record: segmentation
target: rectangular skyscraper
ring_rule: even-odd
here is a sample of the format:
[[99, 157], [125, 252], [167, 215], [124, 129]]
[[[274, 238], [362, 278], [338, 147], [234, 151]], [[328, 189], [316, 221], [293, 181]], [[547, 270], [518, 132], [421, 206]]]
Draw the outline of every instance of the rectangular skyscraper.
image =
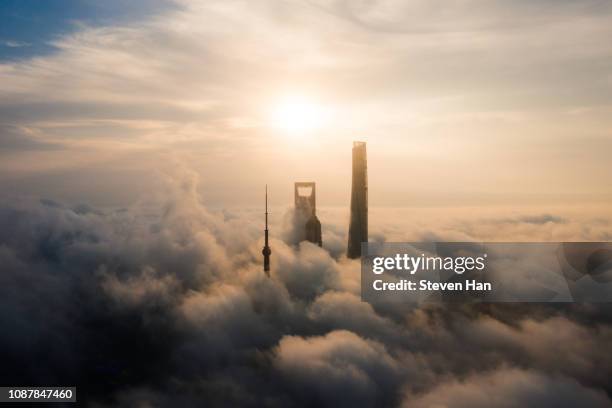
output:
[[301, 232], [301, 240], [303, 239], [316, 244], [322, 247], [322, 239], [321, 224], [316, 215], [316, 184], [313, 182], [296, 182], [294, 189], [296, 223], [303, 225], [303, 233]]
[[368, 203], [367, 180], [367, 165], [366, 142], [353, 142], [352, 159], [352, 183], [351, 206], [347, 257], [352, 259], [361, 257], [361, 242], [368, 242]]

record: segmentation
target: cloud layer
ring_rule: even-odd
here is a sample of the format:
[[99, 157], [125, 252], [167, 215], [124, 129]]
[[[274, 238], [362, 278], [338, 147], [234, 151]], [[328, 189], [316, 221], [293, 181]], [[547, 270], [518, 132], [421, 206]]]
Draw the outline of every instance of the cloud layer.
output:
[[[606, 305], [528, 305], [432, 306], [420, 308], [400, 305], [373, 307], [359, 299], [359, 264], [308, 243], [294, 246], [272, 237], [273, 266], [271, 279], [264, 276], [260, 265], [261, 233], [257, 214], [210, 211], [203, 206], [197, 192], [197, 176], [185, 170], [167, 179], [159, 200], [152, 199], [130, 208], [103, 211], [84, 205], [72, 208], [52, 201], [4, 200], [0, 209], [0, 280], [6, 294], [0, 298], [3, 360], [0, 376], [3, 383], [36, 384], [77, 384], [80, 401], [90, 406], [243, 406], [490, 406], [492, 395], [501, 406], [610, 406], [612, 390], [608, 381], [612, 373], [609, 345], [612, 340], [612, 314]], [[557, 223], [532, 223], [531, 213], [512, 221], [547, 230]], [[443, 229], [429, 232], [444, 238]]]

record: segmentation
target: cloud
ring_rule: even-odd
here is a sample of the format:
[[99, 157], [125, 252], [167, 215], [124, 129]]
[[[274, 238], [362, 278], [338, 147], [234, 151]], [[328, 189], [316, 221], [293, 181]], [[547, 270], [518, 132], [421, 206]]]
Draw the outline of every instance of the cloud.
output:
[[400, 368], [396, 361], [388, 354], [382, 344], [364, 339], [348, 331], [333, 331], [324, 336], [304, 339], [299, 337], [287, 336], [281, 339], [277, 348], [275, 364], [287, 382], [291, 383], [296, 393], [305, 404], [344, 406], [373, 406], [378, 403], [387, 404], [391, 403], [395, 397], [394, 393]]
[[[209, 405], [368, 406], [441, 403], [487, 406], [483, 397], [493, 388], [511, 404], [534, 402], [544, 406], [557, 403], [554, 394], [567, 392], [566, 401], [609, 405], [611, 362], [607, 354], [611, 333], [612, 315], [607, 305], [526, 305], [516, 304], [435, 306], [369, 305], [359, 299], [359, 262], [335, 257], [308, 242], [294, 247], [274, 237], [271, 279], [262, 272], [260, 214], [236, 210], [213, 211], [204, 206], [199, 196], [198, 177], [190, 170], [179, 167], [167, 174], [146, 200], [124, 209], [99, 209], [89, 205], [69, 206], [57, 201], [5, 197], [0, 206], [0, 285], [8, 290], [0, 300], [0, 322], [5, 329], [0, 344], [6, 355], [0, 373], [3, 382], [36, 384], [69, 383], [79, 386], [79, 400], [90, 406], [198, 406], [204, 401]], [[431, 231], [441, 237], [454, 229], [443, 225]], [[534, 225], [545, 231], [555, 227], [554, 222]], [[45, 362], [31, 358], [32, 353], [45, 353]], [[272, 229], [279, 232], [283, 217], [277, 217]]]
[[4, 125], [0, 125], [0, 154], [9, 152], [12, 153], [26, 151], [39, 150], [60, 149], [62, 145], [55, 144], [51, 142], [47, 142], [38, 135], [36, 131], [31, 129], [20, 127]]
[[308, 315], [311, 319], [324, 327], [331, 329], [341, 329], [348, 330], [361, 336], [385, 342], [391, 342], [393, 343], [401, 341], [403, 329], [392, 320], [378, 315], [371, 305], [361, 301], [360, 297], [351, 293], [328, 291], [316, 299], [310, 306], [308, 311]]
[[[536, 362], [536, 366], [542, 368], [595, 384], [605, 389], [607, 378], [611, 373], [604, 367], [612, 366], [612, 362], [606, 351], [606, 344], [612, 336], [610, 328], [606, 326], [596, 327], [598, 335], [594, 337], [589, 330], [566, 317], [556, 316], [542, 321], [527, 319], [521, 321], [517, 330], [505, 324], [493, 319], [481, 319], [470, 327], [471, 334], [467, 336], [473, 339], [476, 344], [496, 344], [512, 353], [516, 353], [518, 363], [521, 354]], [[564, 359], [558, 358], [561, 352]]]
[[562, 217], [550, 214], [542, 214], [538, 215], [525, 215], [515, 218], [510, 218], [497, 221], [503, 223], [519, 223], [536, 224], [540, 224], [553, 223], [562, 224], [568, 221]]
[[[593, 199], [610, 196], [605, 190], [610, 140], [602, 129], [610, 127], [609, 73], [605, 68], [612, 57], [609, 43], [612, 9], [600, 2], [552, 4], [548, 1], [529, 3], [468, 1], [445, 7], [444, 14], [432, 3], [318, 1], [287, 3], [268, 1], [262, 3], [178, 1], [176, 7], [156, 9], [155, 14], [102, 26], [83, 26], [55, 39], [53, 53], [0, 64], [0, 120], [8, 126], [31, 130], [38, 141], [61, 147], [61, 152], [32, 152], [27, 134], [11, 135], [12, 161], [2, 161], [3, 171], [19, 176], [35, 173], [58, 188], [64, 181], [57, 169], [68, 167], [70, 174], [83, 174], [94, 157], [104, 168], [141, 166], [148, 172], [157, 167], [146, 158], [159, 155], [155, 163], [168, 160], [168, 152], [179, 156], [202, 175], [217, 175], [205, 181], [213, 201], [253, 202], [256, 196], [251, 187], [256, 175], [282, 187], [298, 177], [327, 181], [329, 202], [337, 204], [349, 196], [348, 172], [337, 172], [339, 158], [345, 158], [354, 134], [365, 135], [380, 144], [370, 168], [377, 169], [377, 197], [385, 204], [441, 201], [432, 191], [443, 192], [441, 199], [478, 202], [494, 197], [501, 202], [523, 199], [568, 200], [567, 191]], [[303, 92], [334, 111], [333, 120], [319, 133], [292, 139], [271, 129], [266, 117], [280, 97]], [[398, 173], [410, 174], [420, 183], [410, 183], [414, 193], [398, 190], [394, 180]], [[37, 190], [36, 178], [22, 178], [22, 189]], [[94, 188], [84, 189], [88, 196], [95, 196]], [[329, 155], [321, 159], [321, 148]], [[238, 32], [227, 27], [242, 27]]]
[[443, 384], [426, 394], [414, 397], [409, 397], [405, 402], [404, 407], [439, 407], [456, 408], [482, 406], [493, 406], [506, 408], [530, 406], [572, 407], [576, 406], [595, 407], [604, 407], [609, 406], [610, 401], [603, 392], [586, 388], [575, 381], [562, 377], [548, 377], [537, 372], [514, 369], [501, 369], [491, 373], [485, 373], [468, 378], [463, 381], [454, 381]]
[[2, 44], [7, 47], [12, 48], [16, 48], [27, 47], [31, 46], [31, 44], [26, 42], [13, 40], [7, 40], [2, 43]]

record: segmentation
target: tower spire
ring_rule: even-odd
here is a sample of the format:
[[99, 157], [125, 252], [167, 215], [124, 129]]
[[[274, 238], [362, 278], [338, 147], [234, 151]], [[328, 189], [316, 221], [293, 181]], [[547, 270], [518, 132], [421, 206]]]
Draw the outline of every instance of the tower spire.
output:
[[268, 237], [269, 233], [268, 228], [268, 196], [267, 185], [266, 183], [265, 192], [265, 228], [264, 232], [265, 236], [265, 244], [262, 251], [262, 255], [264, 256], [264, 271], [269, 278], [270, 275], [269, 273], [270, 269], [270, 260], [271, 250], [269, 246]]

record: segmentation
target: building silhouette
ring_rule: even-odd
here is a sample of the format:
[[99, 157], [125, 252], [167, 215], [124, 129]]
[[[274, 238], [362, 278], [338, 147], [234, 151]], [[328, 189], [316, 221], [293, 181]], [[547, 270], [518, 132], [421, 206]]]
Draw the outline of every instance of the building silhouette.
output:
[[[295, 182], [294, 189], [295, 212], [297, 227], [300, 234], [300, 240], [306, 240], [322, 247], [322, 237], [321, 224], [316, 215], [316, 184], [313, 182]], [[299, 230], [303, 227], [303, 232]]]
[[367, 177], [367, 165], [366, 142], [353, 141], [352, 158], [352, 182], [351, 205], [347, 257], [353, 259], [361, 257], [361, 244], [368, 241], [368, 200]]
[[267, 186], [266, 184], [265, 201], [265, 227], [264, 232], [265, 238], [265, 242], [264, 246], [262, 250], [262, 254], [264, 258], [264, 271], [267, 276], [270, 276], [270, 259], [271, 251], [268, 240], [269, 239], [268, 222], [268, 201]]

